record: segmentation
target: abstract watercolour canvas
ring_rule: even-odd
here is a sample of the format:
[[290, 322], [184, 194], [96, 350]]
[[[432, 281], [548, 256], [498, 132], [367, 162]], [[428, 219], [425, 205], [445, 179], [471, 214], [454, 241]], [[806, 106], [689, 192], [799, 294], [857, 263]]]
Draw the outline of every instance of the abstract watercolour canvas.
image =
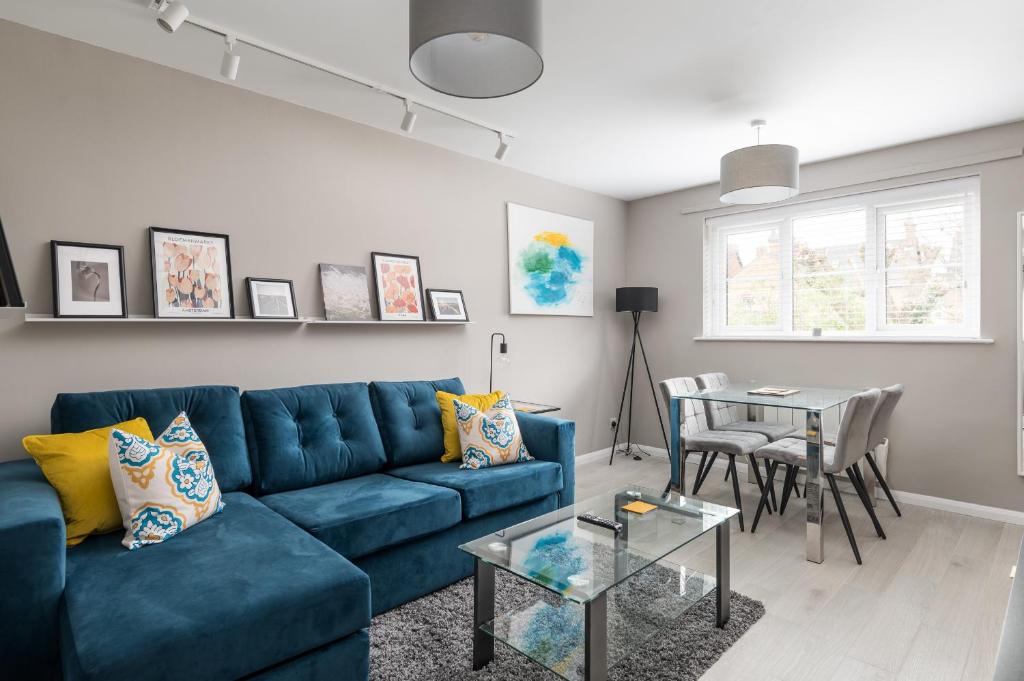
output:
[[519, 205], [508, 202], [509, 278], [511, 314], [593, 316], [594, 260], [593, 230], [595, 225], [592, 221]]
[[372, 317], [366, 268], [361, 266], [328, 264], [321, 263], [320, 270], [326, 321], [371, 321]]

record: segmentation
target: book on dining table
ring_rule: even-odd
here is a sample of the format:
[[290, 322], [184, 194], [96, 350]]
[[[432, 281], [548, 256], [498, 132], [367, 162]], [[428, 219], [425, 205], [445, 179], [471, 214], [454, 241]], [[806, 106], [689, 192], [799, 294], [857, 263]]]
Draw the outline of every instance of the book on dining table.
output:
[[772, 386], [765, 386], [760, 388], [748, 390], [748, 394], [764, 396], [783, 397], [792, 395], [800, 392], [800, 390], [796, 388]]

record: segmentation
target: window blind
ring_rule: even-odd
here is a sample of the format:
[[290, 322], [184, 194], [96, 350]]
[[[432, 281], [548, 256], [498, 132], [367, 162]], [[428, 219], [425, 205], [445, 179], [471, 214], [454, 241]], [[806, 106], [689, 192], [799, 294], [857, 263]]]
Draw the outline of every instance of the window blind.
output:
[[704, 259], [704, 335], [810, 335], [815, 328], [828, 335], [869, 336], [873, 335], [979, 337], [980, 327], [978, 178], [974, 177], [759, 210], [708, 219], [705, 224]]

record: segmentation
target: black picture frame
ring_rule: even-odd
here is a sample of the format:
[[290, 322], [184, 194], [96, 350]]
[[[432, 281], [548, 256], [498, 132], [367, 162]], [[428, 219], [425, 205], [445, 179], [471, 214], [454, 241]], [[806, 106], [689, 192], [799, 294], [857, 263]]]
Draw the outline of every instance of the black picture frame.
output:
[[10, 249], [4, 231], [2, 220], [0, 220], [0, 307], [24, 307], [25, 303], [18, 282]]
[[225, 234], [201, 231], [150, 226], [149, 231], [149, 243], [151, 271], [151, 281], [153, 288], [154, 317], [165, 319], [201, 319], [203, 316], [175, 315], [161, 314], [160, 295], [161, 291], [160, 284], [157, 280], [158, 271], [156, 249], [156, 234], [171, 234], [223, 240], [226, 275], [226, 287], [228, 307], [228, 316], [211, 316], [207, 319], [235, 319], [232, 269], [230, 251], [230, 236]]
[[[446, 322], [468, 322], [470, 321], [463, 291], [461, 290], [438, 289], [428, 288], [426, 294], [433, 321]], [[438, 319], [438, 313], [432, 293], [440, 293], [453, 294], [458, 295], [463, 313], [462, 318], [458, 319]]]
[[[374, 292], [378, 310], [378, 320], [384, 322], [427, 321], [427, 317], [422, 282], [422, 274], [420, 266], [420, 260], [418, 256], [379, 252], [371, 252], [371, 266], [374, 276]], [[377, 260], [382, 257], [397, 258], [412, 261], [415, 265], [417, 282], [416, 289], [418, 296], [420, 313], [418, 318], [386, 319], [377, 264]]]
[[[53, 306], [53, 317], [58, 318], [92, 318], [105, 319], [128, 318], [126, 277], [124, 262], [124, 246], [117, 245], [51, 240], [50, 245]], [[67, 313], [62, 310], [61, 299], [61, 281], [58, 256], [60, 248], [84, 248], [116, 252], [118, 265], [118, 279], [120, 283], [120, 306], [121, 310], [119, 314], [85, 314]]]
[[[294, 280], [259, 277], [245, 277], [245, 286], [249, 302], [251, 319], [298, 319], [298, 311], [295, 294]], [[253, 294], [253, 284], [259, 282], [279, 284], [287, 284], [289, 289], [293, 314], [291, 316], [269, 315], [264, 315], [258, 314]]]

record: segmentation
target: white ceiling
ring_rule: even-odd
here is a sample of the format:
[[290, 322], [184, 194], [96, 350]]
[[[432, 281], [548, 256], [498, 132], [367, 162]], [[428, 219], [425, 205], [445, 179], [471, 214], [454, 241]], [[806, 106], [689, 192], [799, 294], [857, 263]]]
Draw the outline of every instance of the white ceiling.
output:
[[[721, 154], [753, 142], [748, 120], [767, 117], [770, 126], [763, 140], [798, 145], [804, 163], [1024, 118], [1024, 33], [1024, 2], [1016, 0], [551, 0], [543, 1], [545, 73], [538, 83], [522, 93], [496, 100], [463, 100], [434, 93], [414, 80], [407, 67], [407, 0], [185, 0], [193, 15], [512, 132], [518, 137], [504, 163], [523, 171], [626, 200], [716, 181]], [[0, 17], [217, 80], [223, 45], [217, 37], [187, 26], [170, 36], [159, 29], [145, 0], [0, 0]], [[397, 133], [403, 109], [400, 102], [243, 46], [238, 86]], [[414, 133], [417, 139], [493, 161], [495, 136], [435, 114], [422, 113]]]

